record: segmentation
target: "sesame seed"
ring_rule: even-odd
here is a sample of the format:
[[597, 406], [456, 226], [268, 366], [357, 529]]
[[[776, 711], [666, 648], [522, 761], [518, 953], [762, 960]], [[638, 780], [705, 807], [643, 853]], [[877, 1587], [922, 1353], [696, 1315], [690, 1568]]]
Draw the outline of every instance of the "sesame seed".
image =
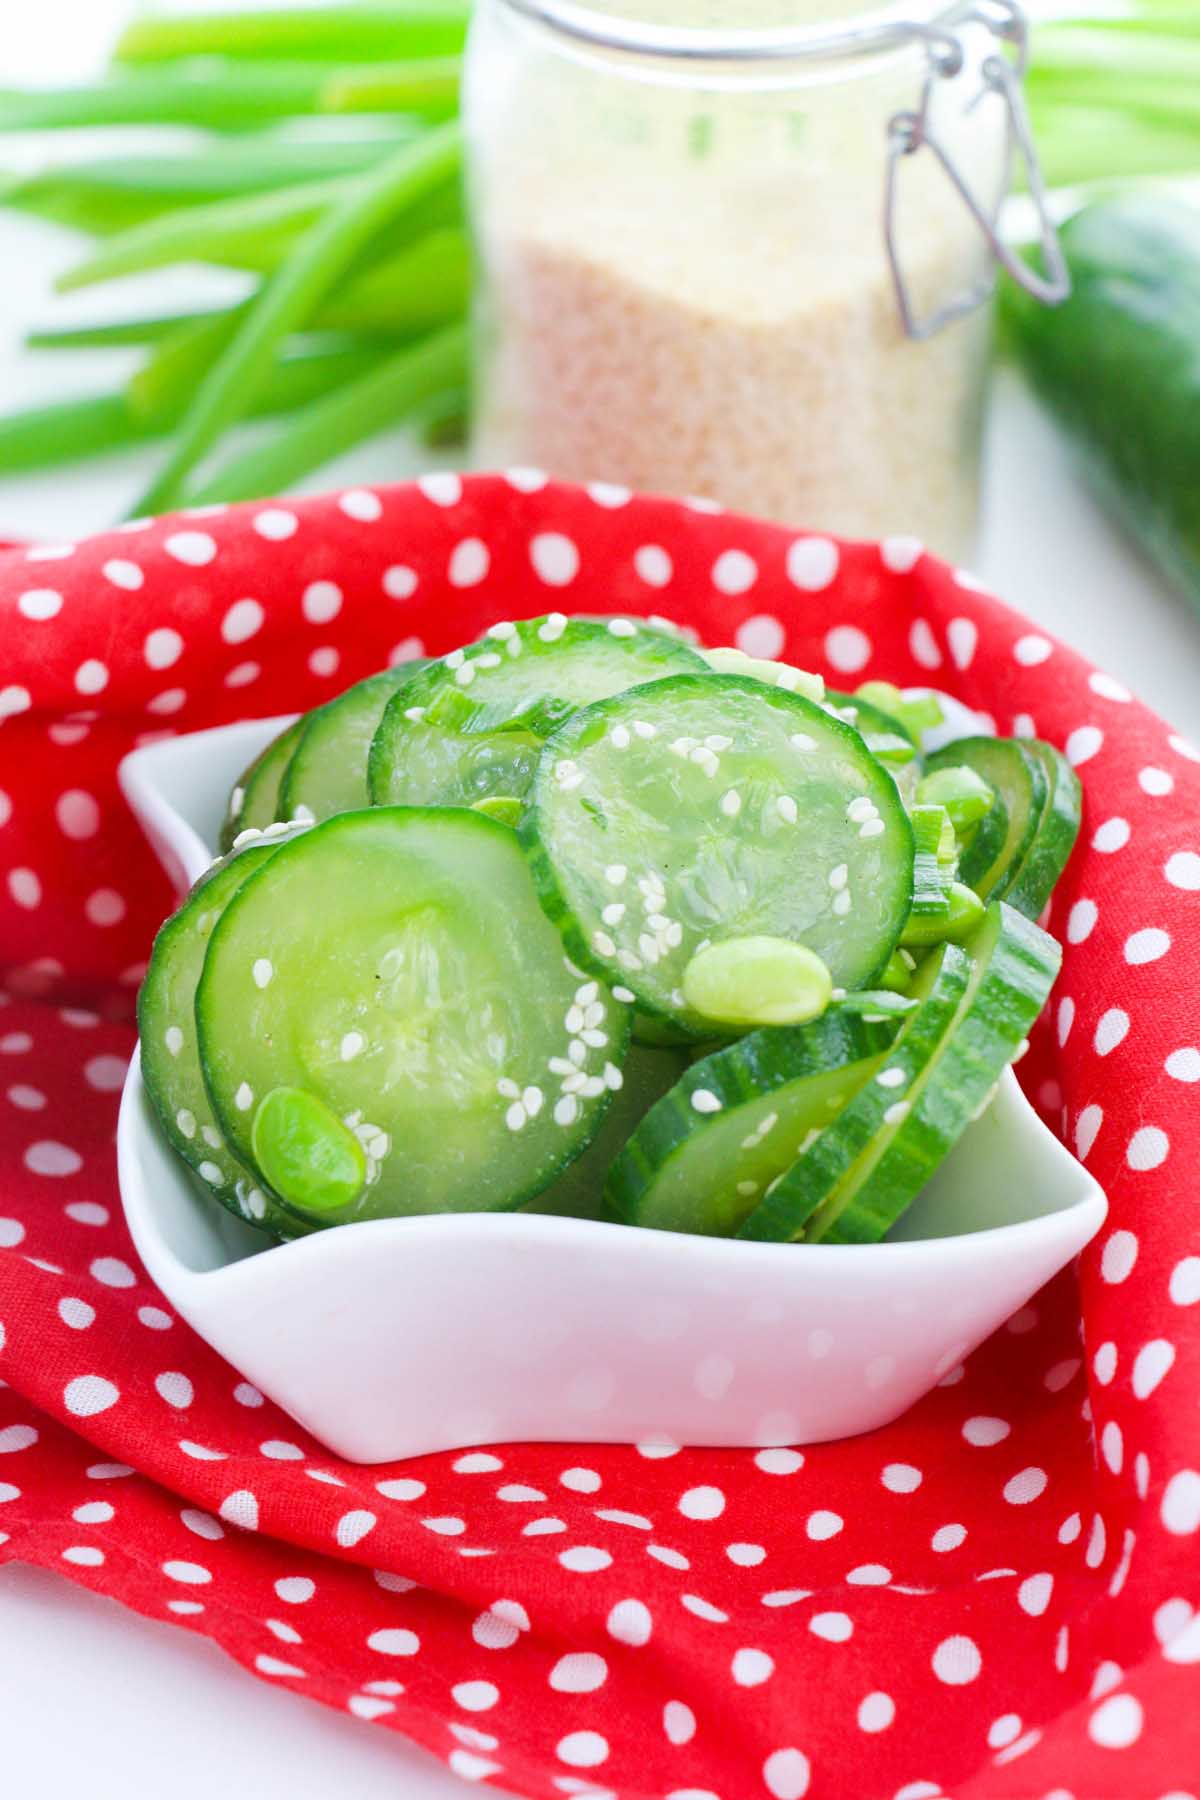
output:
[[638, 628], [632, 622], [622, 619], [614, 619], [608, 624], [608, 632], [615, 637], [624, 638], [635, 636]]
[[509, 1132], [516, 1132], [521, 1130], [527, 1122], [526, 1110], [519, 1100], [511, 1103], [506, 1111], [505, 1122]]
[[665, 930], [671, 923], [670, 918], [661, 912], [648, 913], [647, 924], [655, 931]]
[[860, 838], [865, 839], [873, 838], [883, 834], [886, 828], [883, 820], [877, 816], [875, 816], [866, 820], [861, 826], [858, 834]]
[[237, 833], [231, 847], [236, 850], [244, 845], [257, 839], [262, 835], [257, 827], [248, 827]]
[[700, 1088], [693, 1091], [691, 1095], [691, 1107], [700, 1114], [714, 1114], [722, 1110], [722, 1104], [718, 1097], [710, 1089]]
[[587, 1047], [581, 1038], [573, 1038], [568, 1045], [568, 1058], [577, 1069], [586, 1063]]
[[590, 1076], [585, 1078], [585, 1082], [581, 1091], [584, 1098], [598, 1098], [606, 1092], [606, 1084], [601, 1076]]
[[714, 752], [722, 752], [732, 747], [733, 739], [724, 735], [715, 734], [707, 736], [704, 741], [705, 747]]
[[503, 1077], [497, 1080], [496, 1087], [501, 1097], [512, 1099], [517, 1099], [521, 1093], [517, 1083], [510, 1078]]
[[252, 972], [254, 982], [259, 989], [265, 989], [272, 980], [274, 973], [273, 965], [269, 959], [261, 958], [254, 962]]
[[201, 1128], [201, 1135], [205, 1143], [212, 1149], [219, 1150], [225, 1147], [223, 1139], [218, 1131], [212, 1125], [206, 1125]]
[[875, 816], [877, 809], [874, 803], [869, 797], [864, 795], [856, 798], [850, 802], [846, 810], [847, 818], [856, 823], [861, 823]]
[[601, 955], [610, 956], [614, 954], [616, 947], [612, 938], [602, 931], [593, 931], [591, 942], [594, 950]]
[[246, 1197], [246, 1204], [249, 1214], [253, 1217], [259, 1219], [265, 1218], [266, 1208], [265, 1196], [259, 1188], [252, 1187]]
[[831, 889], [838, 891], [844, 889], [847, 883], [849, 871], [847, 863], [842, 863], [830, 870], [828, 877], [828, 883]]
[[633, 729], [636, 735], [643, 740], [650, 740], [657, 737], [657, 727], [648, 722], [640, 720], [633, 720]]
[[620, 1091], [624, 1083], [624, 1078], [621, 1070], [611, 1062], [606, 1062], [603, 1073], [605, 1086], [612, 1092]]
[[595, 1028], [602, 1024], [606, 1016], [606, 1009], [602, 1002], [595, 1000], [586, 1007], [584, 1015], [584, 1025], [590, 1028]]
[[[276, 821], [263, 828], [262, 836], [266, 838], [274, 838], [286, 834], [290, 828], [290, 824], [298, 823], [315, 822], [315, 816], [310, 809], [301, 805], [297, 807], [290, 822]], [[301, 815], [307, 814], [307, 820]]]
[[911, 1108], [911, 1103], [907, 1101], [898, 1101], [886, 1109], [883, 1122], [889, 1126], [899, 1125], [907, 1116]]
[[609, 885], [620, 886], [625, 882], [628, 872], [626, 865], [620, 864], [612, 864], [605, 869], [605, 880]]
[[742, 805], [741, 795], [735, 789], [729, 789], [722, 797], [720, 804], [720, 809], [723, 815], [729, 818], [735, 818], [740, 812]]
[[245, 788], [239, 785], [234, 787], [230, 796], [229, 811], [231, 816], [236, 817], [240, 812], [245, 802]]
[[654, 938], [647, 933], [641, 933], [638, 938], [637, 943], [639, 952], [646, 962], [652, 966], [660, 959], [660, 953], [658, 945]]
[[177, 1026], [173, 1025], [168, 1027], [164, 1035], [164, 1041], [167, 1049], [171, 1056], [176, 1057], [180, 1054], [184, 1042], [183, 1031]]
[[805, 751], [811, 751], [818, 748], [817, 740], [807, 733], [798, 732], [791, 735], [789, 740], [792, 746], [798, 750]]
[[628, 972], [639, 972], [644, 968], [640, 958], [626, 948], [622, 946], [616, 953], [618, 964]]
[[570, 1076], [575, 1072], [573, 1064], [563, 1058], [553, 1057], [548, 1060], [547, 1065], [551, 1073], [561, 1076]]
[[565, 1027], [569, 1034], [576, 1034], [583, 1028], [585, 1016], [583, 1009], [576, 1004], [567, 1010], [564, 1020]]
[[835, 894], [832, 904], [832, 911], [836, 916], [844, 917], [850, 914], [852, 904], [851, 896], [848, 890], [841, 890]]
[[617, 985], [612, 990], [614, 998], [619, 1002], [626, 1005], [633, 1004], [635, 1000], [635, 996], [632, 991], [622, 985]]
[[224, 1179], [221, 1169], [215, 1164], [210, 1161], [203, 1161], [199, 1166], [198, 1172], [203, 1180], [211, 1186], [221, 1185]]
[[463, 649], [459, 648], [454, 650], [445, 657], [444, 662], [445, 667], [451, 670], [459, 670], [465, 663], [465, 654]]
[[527, 1086], [522, 1093], [521, 1099], [526, 1111], [530, 1118], [536, 1117], [542, 1107], [544, 1100], [543, 1090], [537, 1086]]
[[609, 1041], [607, 1034], [599, 1030], [588, 1028], [581, 1033], [582, 1040], [589, 1048], [605, 1048]]
[[557, 642], [563, 635], [567, 624], [566, 616], [558, 612], [549, 614], [545, 621], [538, 629], [537, 635], [540, 640], [547, 643]]
[[599, 997], [599, 984], [595, 981], [589, 981], [580, 986], [576, 991], [574, 997], [576, 1003], [586, 1006], [596, 1002]]
[[405, 718], [412, 722], [418, 722], [424, 718], [426, 709], [421, 706], [413, 706], [405, 709]]
[[627, 908], [623, 903], [615, 902], [604, 907], [601, 913], [602, 922], [606, 925], [611, 926], [619, 925], [625, 915]]
[[511, 622], [502, 621], [488, 628], [486, 635], [491, 638], [502, 641], [516, 636], [517, 627]]
[[560, 1098], [555, 1105], [553, 1115], [555, 1123], [561, 1127], [568, 1127], [574, 1124], [579, 1116], [580, 1108], [578, 1098], [573, 1094], [567, 1094]]
[[563, 1093], [570, 1094], [577, 1093], [583, 1089], [588, 1079], [587, 1075], [581, 1070], [572, 1069], [571, 1073], [563, 1079], [560, 1085]]
[[189, 1109], [180, 1109], [176, 1114], [176, 1124], [179, 1130], [189, 1140], [195, 1136], [196, 1128], [195, 1117]]
[[628, 729], [623, 725], [616, 725], [610, 733], [610, 740], [614, 747], [621, 749], [629, 747], [631, 740], [631, 735]]
[[664, 934], [667, 947], [673, 949], [681, 946], [683, 939], [683, 928], [681, 923], [677, 921], [672, 921], [666, 927]]
[[366, 1040], [362, 1033], [355, 1031], [351, 1031], [343, 1036], [340, 1047], [340, 1055], [343, 1062], [351, 1061], [361, 1053], [365, 1046]]
[[903, 1086], [906, 1080], [906, 1074], [903, 1068], [895, 1066], [883, 1069], [875, 1078], [878, 1085], [885, 1088], [893, 1088]]
[[487, 653], [476, 658], [476, 667], [481, 670], [486, 670], [502, 666], [503, 659], [495, 653]]
[[701, 746], [693, 750], [690, 754], [691, 762], [702, 769], [706, 776], [712, 779], [718, 775], [720, 766], [719, 760], [713, 751]]
[[798, 808], [795, 799], [789, 795], [780, 795], [776, 801], [776, 809], [780, 817], [788, 824], [796, 824], [798, 817]]

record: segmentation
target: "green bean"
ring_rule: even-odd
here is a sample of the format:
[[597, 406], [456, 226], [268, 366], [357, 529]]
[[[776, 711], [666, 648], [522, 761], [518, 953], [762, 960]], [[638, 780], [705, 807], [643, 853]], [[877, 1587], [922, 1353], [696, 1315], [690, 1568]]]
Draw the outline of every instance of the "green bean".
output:
[[403, 421], [415, 408], [445, 393], [458, 392], [465, 384], [467, 364], [467, 332], [462, 325], [451, 326], [385, 361], [359, 381], [344, 385], [293, 423], [271, 443], [233, 458], [190, 497], [197, 503], [255, 498], [286, 490], [298, 480], [354, 446]]
[[316, 111], [331, 72], [327, 66], [283, 63], [274, 65], [232, 64], [217, 70], [206, 64], [152, 73], [125, 74], [108, 81], [58, 88], [0, 89], [0, 129], [12, 131], [136, 124], [180, 124], [215, 130], [256, 130], [278, 119]]
[[959, 882], [952, 882], [947, 890], [949, 905], [948, 915], [938, 918], [910, 918], [901, 935], [901, 945], [922, 947], [947, 940], [958, 943], [965, 942], [983, 920], [986, 909], [983, 902], [972, 889]]
[[973, 768], [962, 765], [937, 769], [922, 777], [916, 788], [916, 800], [919, 804], [941, 806], [947, 814], [954, 833], [961, 835], [975, 825], [991, 808], [996, 800], [995, 792]]
[[831, 973], [820, 957], [801, 944], [770, 936], [747, 936], [718, 941], [695, 953], [684, 972], [682, 986], [687, 1005], [704, 1018], [725, 1026], [746, 1027], [803, 1023], [821, 1015], [828, 1007], [833, 992]]
[[330, 79], [320, 96], [320, 109], [330, 113], [407, 113], [427, 117], [450, 117], [457, 111], [462, 68], [461, 58], [447, 57], [376, 65], [361, 69], [345, 69]]
[[258, 296], [208, 380], [197, 393], [166, 464], [137, 509], [139, 513], [166, 510], [180, 500], [187, 477], [228, 426], [244, 414], [266, 374], [280, 342], [307, 319], [379, 231], [419, 195], [447, 180], [461, 158], [461, 134], [457, 124], [448, 124], [398, 152], [379, 169], [357, 178], [353, 188], [297, 246], [291, 258]]
[[342, 58], [356, 61], [451, 53], [462, 47], [469, 14], [469, 0], [405, 0], [393, 5], [353, 3], [255, 11], [196, 13], [187, 16], [138, 18], [125, 28], [114, 53], [117, 62], [143, 64], [196, 56], [307, 58]]

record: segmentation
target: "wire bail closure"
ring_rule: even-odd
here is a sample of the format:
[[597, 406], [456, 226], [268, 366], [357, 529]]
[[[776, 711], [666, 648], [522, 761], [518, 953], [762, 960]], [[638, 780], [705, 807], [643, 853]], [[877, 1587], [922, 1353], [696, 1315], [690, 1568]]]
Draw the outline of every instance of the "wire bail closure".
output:
[[[918, 109], [895, 113], [888, 122], [884, 217], [885, 246], [905, 335], [919, 341], [930, 338], [949, 323], [984, 306], [994, 292], [998, 264], [1027, 292], [1048, 306], [1060, 305], [1070, 294], [1070, 278], [1052, 219], [1023, 94], [1023, 79], [1028, 58], [1028, 30], [1024, 12], [1016, 0], [983, 0], [955, 22], [959, 28], [974, 21], [986, 27], [1001, 44], [1012, 44], [1016, 53], [1011, 59], [999, 48], [985, 58], [980, 69], [983, 84], [967, 109], [971, 110], [989, 93], [999, 94], [1005, 108], [1006, 136], [1003, 175], [993, 207], [987, 211], [975, 195], [953, 157], [929, 127], [930, 106], [938, 81], [957, 77], [964, 65], [964, 53], [957, 32], [935, 27], [912, 27], [912, 33], [925, 39], [928, 65]], [[918, 319], [897, 244], [897, 205], [901, 162], [924, 149], [931, 151], [990, 248], [994, 261], [987, 274], [964, 293], [923, 318]], [[1011, 188], [1015, 160], [1018, 153], [1024, 165], [1030, 194], [1035, 208], [1046, 275], [1041, 274], [1003, 242], [999, 232], [999, 215]]]

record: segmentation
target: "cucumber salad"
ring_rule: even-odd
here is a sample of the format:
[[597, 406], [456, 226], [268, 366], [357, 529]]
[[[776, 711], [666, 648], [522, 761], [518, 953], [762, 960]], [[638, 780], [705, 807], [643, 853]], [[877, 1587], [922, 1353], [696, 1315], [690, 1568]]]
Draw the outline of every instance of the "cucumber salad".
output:
[[1059, 946], [1038, 924], [1080, 826], [1080, 785], [1061, 753], [1036, 739], [964, 738], [924, 755], [921, 735], [941, 722], [940, 704], [876, 682], [844, 695], [800, 668], [697, 645], [666, 620], [552, 615], [493, 626], [473, 645], [372, 676], [288, 727], [241, 776], [230, 798], [218, 860], [159, 933], [138, 1004], [145, 1083], [167, 1139], [212, 1198], [277, 1239], [357, 1221], [439, 1212], [536, 1210], [660, 1229], [779, 1242], [872, 1242], [884, 1236], [988, 1100], [1046, 1001], [1061, 962]]

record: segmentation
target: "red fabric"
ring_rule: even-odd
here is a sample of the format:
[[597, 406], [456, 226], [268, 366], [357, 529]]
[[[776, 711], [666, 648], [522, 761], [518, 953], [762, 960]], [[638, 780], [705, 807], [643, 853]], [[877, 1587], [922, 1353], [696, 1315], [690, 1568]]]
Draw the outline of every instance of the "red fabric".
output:
[[[173, 518], [55, 552], [7, 552], [0, 564], [0, 1206], [0, 1556], [37, 1562], [216, 1641], [263, 1677], [412, 1737], [465, 1776], [531, 1795], [619, 1795], [624, 1800], [921, 1800], [922, 1796], [1180, 1800], [1200, 1788], [1200, 1182], [1198, 1178], [1200, 782], [1197, 752], [1104, 676], [906, 541], [855, 547], [620, 492], [438, 476], [421, 485]], [[1088, 796], [1082, 845], [1054, 901], [1051, 926], [1067, 940], [1063, 978], [1021, 1076], [1110, 1192], [1112, 1217], [1090, 1252], [895, 1426], [861, 1440], [796, 1451], [675, 1453], [519, 1445], [371, 1470], [335, 1463], [170, 1315], [136, 1263], [115, 1192], [113, 1130], [136, 981], [170, 893], [115, 789], [117, 758], [146, 735], [310, 706], [394, 656], [445, 651], [496, 618], [554, 608], [667, 613], [719, 641], [817, 666], [845, 685], [867, 677], [943, 683], [1007, 731], [1038, 729], [1079, 764]]]

